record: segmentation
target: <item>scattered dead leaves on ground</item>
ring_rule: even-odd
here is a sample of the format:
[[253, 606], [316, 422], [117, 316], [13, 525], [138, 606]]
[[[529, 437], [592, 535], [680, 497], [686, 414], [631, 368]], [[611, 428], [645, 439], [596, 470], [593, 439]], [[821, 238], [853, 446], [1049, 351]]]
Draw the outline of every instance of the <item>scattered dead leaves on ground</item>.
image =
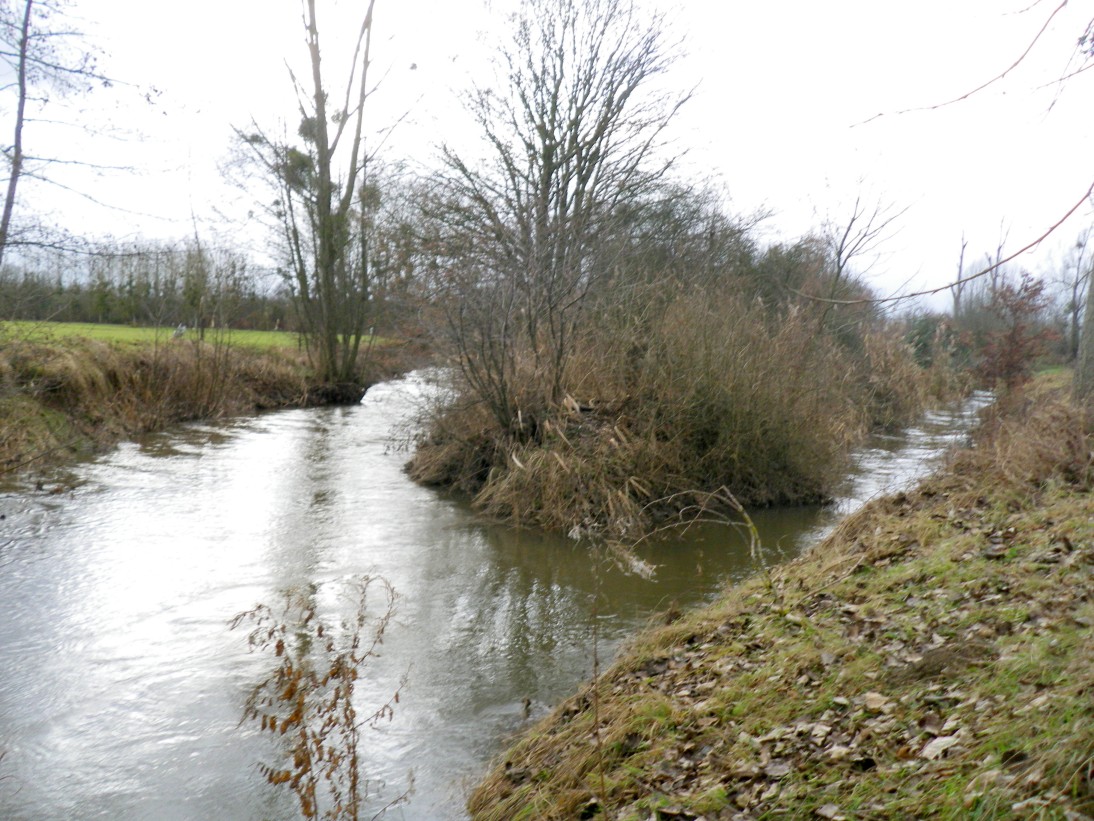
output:
[[[538, 796], [560, 788], [597, 799], [596, 817], [697, 819], [962, 817], [1083, 819], [1094, 817], [1094, 502], [1090, 465], [1080, 470], [1070, 463], [1066, 482], [1050, 471], [1026, 485], [1024, 502], [987, 468], [962, 461], [915, 492], [879, 501], [848, 521], [809, 556], [743, 585], [720, 604], [676, 622], [637, 647], [600, 681], [599, 725], [594, 729], [587, 689], [508, 754], [540, 779], [514, 787], [488, 779], [471, 799], [476, 818], [509, 818]], [[560, 818], [547, 802], [533, 818]]]

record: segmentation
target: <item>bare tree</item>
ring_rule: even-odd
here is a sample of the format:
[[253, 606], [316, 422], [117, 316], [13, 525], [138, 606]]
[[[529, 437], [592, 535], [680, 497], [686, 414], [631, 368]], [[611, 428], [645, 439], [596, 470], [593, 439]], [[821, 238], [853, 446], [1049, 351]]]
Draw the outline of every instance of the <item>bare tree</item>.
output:
[[850, 213], [844, 221], [840, 222], [830, 218], [826, 220], [822, 232], [823, 241], [829, 255], [836, 285], [845, 279], [855, 261], [865, 259], [866, 263], [860, 273], [865, 273], [874, 262], [878, 254], [879, 248], [895, 231], [897, 221], [908, 211], [907, 207], [897, 210], [894, 206], [878, 202], [871, 205], [864, 202], [860, 193], [856, 198]]
[[853, 274], [865, 274], [878, 258], [880, 246], [895, 232], [897, 221], [908, 211], [907, 207], [898, 210], [893, 205], [880, 202], [869, 204], [858, 194], [849, 215], [842, 222], [832, 218], [826, 219], [820, 234], [821, 245], [827, 258], [828, 274], [827, 303], [819, 314], [818, 330], [827, 330], [831, 315], [840, 309], [836, 299], [854, 290], [850, 281]]
[[988, 272], [989, 288], [989, 298], [993, 298], [1001, 285], [1006, 279], [1006, 275], [1004, 251], [1006, 243], [1009, 237], [1009, 228], [1005, 228], [1005, 223], [1001, 222], [996, 251], [994, 257], [988, 253], [985, 258], [985, 268]]
[[64, 21], [65, 0], [23, 0], [0, 5], [0, 57], [13, 79], [1, 90], [14, 94], [11, 143], [3, 146], [8, 175], [0, 221], [0, 265], [8, 247], [16, 243], [17, 232], [13, 225], [19, 184], [24, 176], [41, 176], [50, 161], [27, 153], [24, 143], [26, 125], [35, 121], [34, 110], [45, 105], [52, 94], [72, 94], [100, 84], [109, 85], [110, 81], [98, 72], [94, 52], [71, 43], [81, 35]]
[[961, 250], [958, 263], [957, 277], [954, 283], [949, 286], [952, 294], [952, 315], [955, 320], [960, 318], [963, 308], [963, 298], [967, 282], [965, 278], [964, 265], [965, 255], [968, 243], [963, 233], [962, 237]]
[[1078, 348], [1074, 384], [1074, 394], [1077, 402], [1090, 414], [1094, 403], [1094, 286], [1088, 278], [1083, 323]]
[[272, 209], [282, 236], [296, 301], [320, 378], [331, 384], [346, 386], [346, 398], [360, 397], [356, 389], [358, 356], [368, 327], [369, 297], [369, 251], [366, 227], [373, 192], [366, 182], [369, 157], [364, 148], [364, 112], [369, 93], [368, 81], [374, 0], [369, 0], [357, 35], [345, 85], [335, 93], [325, 84], [316, 0], [304, 0], [302, 7], [311, 74], [305, 81], [290, 72], [298, 102], [298, 143], [272, 138], [260, 129], [237, 132], [278, 192]]
[[637, 200], [661, 178], [670, 162], [654, 158], [665, 126], [688, 97], [656, 90], [656, 80], [673, 62], [662, 17], [644, 18], [630, 0], [527, 0], [512, 19], [512, 41], [499, 52], [497, 86], [475, 89], [469, 105], [485, 147], [486, 161], [478, 165], [449, 146], [443, 150], [446, 165], [437, 217], [440, 251], [453, 271], [450, 322], [464, 376], [505, 428], [517, 422], [519, 401], [512, 391], [516, 367], [531, 369], [538, 400], [553, 404], [563, 400], [562, 384], [589, 293], [608, 272], [602, 262], [594, 263], [595, 251], [623, 204]]
[[1088, 227], [1080, 232], [1070, 252], [1065, 258], [1057, 280], [1063, 291], [1064, 300], [1063, 309], [1068, 360], [1074, 362], [1078, 360], [1084, 306], [1092, 269], [1094, 264], [1091, 259], [1090, 252], [1091, 229]]

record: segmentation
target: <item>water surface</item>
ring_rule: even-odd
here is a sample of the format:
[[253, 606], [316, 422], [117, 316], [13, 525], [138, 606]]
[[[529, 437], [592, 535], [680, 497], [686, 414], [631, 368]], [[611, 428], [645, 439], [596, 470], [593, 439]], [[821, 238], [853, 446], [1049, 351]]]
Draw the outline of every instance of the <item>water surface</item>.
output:
[[[592, 672], [594, 622], [601, 660], [672, 603], [683, 607], [709, 600], [726, 584], [754, 570], [743, 536], [729, 528], [703, 528], [643, 551], [657, 571], [652, 580], [625, 571], [610, 561], [591, 562], [587, 547], [556, 537], [482, 524], [458, 501], [409, 481], [401, 469], [408, 455], [393, 444], [393, 427], [413, 414], [427, 384], [415, 377], [374, 387], [359, 407], [279, 412], [220, 425], [196, 425], [141, 439], [49, 479], [41, 490], [9, 487], [0, 500], [0, 817], [11, 819], [284, 819], [296, 817], [292, 797], [265, 784], [256, 763], [277, 761], [277, 744], [240, 720], [246, 694], [272, 670], [272, 659], [248, 653], [244, 633], [227, 629], [232, 616], [261, 602], [276, 604], [283, 589], [317, 585], [328, 592], [357, 574], [381, 574], [399, 593], [397, 616], [358, 687], [359, 711], [382, 705], [406, 677], [394, 717], [363, 736], [364, 767], [378, 808], [413, 785], [410, 801], [387, 814], [392, 819], [462, 819], [466, 791], [507, 738], [569, 694]], [[835, 506], [760, 512], [754, 517], [772, 554], [793, 555], [842, 515], [875, 494], [901, 486], [925, 471], [940, 451], [964, 436], [980, 399], [960, 409], [934, 412], [903, 436], [877, 438], [858, 454], [859, 471]]]

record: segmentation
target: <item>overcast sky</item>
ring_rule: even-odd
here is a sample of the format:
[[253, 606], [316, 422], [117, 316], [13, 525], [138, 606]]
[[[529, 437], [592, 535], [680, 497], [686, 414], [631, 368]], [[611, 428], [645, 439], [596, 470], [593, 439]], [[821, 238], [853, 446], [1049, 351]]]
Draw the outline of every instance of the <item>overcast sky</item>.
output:
[[[670, 37], [683, 39], [683, 52], [671, 75], [681, 89], [697, 87], [673, 129], [676, 148], [687, 152], [682, 170], [696, 180], [724, 186], [736, 211], [771, 210], [767, 237], [792, 239], [827, 219], [843, 219], [857, 195], [906, 210], [868, 278], [884, 292], [941, 285], [954, 275], [963, 233], [976, 262], [995, 248], [1002, 229], [1014, 251], [1037, 236], [1076, 202], [1094, 180], [1092, 71], [1060, 85], [1054, 81], [1074, 68], [1075, 43], [1094, 13], [1094, 2], [1070, 3], [1058, 13], [1027, 58], [1001, 81], [963, 101], [935, 109], [1005, 71], [1027, 49], [1059, 0], [922, 0], [910, 4], [871, 0], [645, 0], [666, 12]], [[75, 187], [125, 211], [65, 201], [54, 212], [59, 222], [79, 213], [77, 229], [116, 235], [179, 236], [192, 230], [192, 214], [202, 231], [241, 236], [244, 230], [220, 216], [246, 214], [246, 198], [222, 181], [234, 125], [244, 127], [253, 119], [267, 127], [296, 120], [285, 63], [306, 59], [297, 0], [192, 0], [186, 3], [151, 3], [146, 0], [77, 0], [83, 27], [105, 52], [104, 65], [112, 75], [160, 93], [151, 106], [125, 88], [79, 100], [86, 123], [109, 121], [124, 132], [116, 139], [86, 140], [39, 125], [26, 132], [27, 143], [61, 155], [75, 146], [108, 164], [132, 166], [138, 172], [72, 181]], [[459, 101], [471, 80], [481, 79], [510, 0], [377, 0], [373, 49], [376, 75], [386, 75], [370, 109], [376, 134], [409, 111], [383, 148], [385, 156], [430, 165], [439, 138], [456, 139], [468, 133]], [[332, 53], [354, 23], [365, 3], [328, 0], [319, 6]], [[1020, 261], [1037, 272], [1092, 219], [1088, 205], [1040, 252]]]

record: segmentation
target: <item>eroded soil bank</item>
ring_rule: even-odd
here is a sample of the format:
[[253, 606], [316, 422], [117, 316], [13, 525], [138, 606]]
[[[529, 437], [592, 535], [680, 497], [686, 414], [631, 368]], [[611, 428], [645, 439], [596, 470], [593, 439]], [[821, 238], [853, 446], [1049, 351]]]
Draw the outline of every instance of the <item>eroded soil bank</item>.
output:
[[976, 444], [912, 492], [869, 503], [805, 556], [728, 591], [721, 600], [635, 642], [606, 673], [559, 707], [506, 751], [469, 799], [475, 819], [556, 819], [964, 818], [1085, 818], [1094, 815], [1094, 519], [1094, 439], [1062, 396], [1041, 392], [1005, 417], [986, 422]]

